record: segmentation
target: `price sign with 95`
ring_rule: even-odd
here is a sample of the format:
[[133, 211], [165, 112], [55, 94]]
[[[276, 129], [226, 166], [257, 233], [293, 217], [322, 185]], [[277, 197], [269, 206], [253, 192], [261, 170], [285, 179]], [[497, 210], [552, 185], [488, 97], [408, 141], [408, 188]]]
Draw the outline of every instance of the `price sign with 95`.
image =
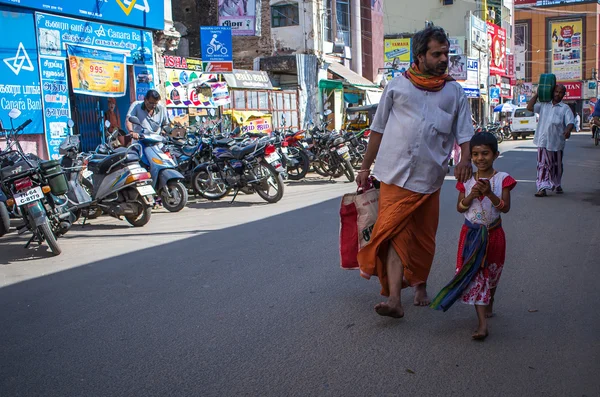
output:
[[104, 72], [104, 68], [101, 66], [95, 65], [91, 65], [90, 68], [90, 72], [98, 74], [103, 74]]

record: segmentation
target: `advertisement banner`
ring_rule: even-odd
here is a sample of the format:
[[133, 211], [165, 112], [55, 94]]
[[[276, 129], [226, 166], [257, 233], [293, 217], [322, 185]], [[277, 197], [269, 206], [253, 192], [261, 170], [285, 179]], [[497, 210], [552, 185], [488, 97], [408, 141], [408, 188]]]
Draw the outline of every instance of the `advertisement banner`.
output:
[[449, 37], [448, 39], [450, 44], [450, 48], [449, 51], [450, 55], [460, 55], [465, 54], [464, 44], [465, 42], [465, 38], [464, 36], [460, 36], [458, 37]]
[[211, 83], [212, 96], [213, 96], [212, 100], [216, 106], [221, 106], [225, 105], [230, 104], [230, 96], [227, 84], [223, 82], [217, 83]]
[[384, 39], [384, 68], [387, 68], [386, 76], [388, 80], [393, 77], [396, 73], [404, 73], [410, 66], [412, 61], [411, 42], [411, 38], [399, 38], [395, 39]]
[[506, 74], [506, 30], [494, 24], [487, 22], [487, 43], [490, 56], [489, 63], [489, 68], [490, 74], [502, 75]]
[[584, 99], [595, 98], [597, 95], [598, 88], [597, 83], [597, 81], [589, 80], [585, 81], [584, 82], [582, 88], [582, 98]]
[[449, 58], [448, 74], [456, 80], [467, 80], [467, 55], [450, 55]]
[[[0, 34], [3, 40], [0, 49], [0, 104], [0, 116], [5, 128], [10, 128], [10, 120], [7, 114], [13, 109], [21, 110], [21, 115], [15, 122], [15, 128], [29, 118], [33, 122], [23, 130], [23, 134], [41, 134], [43, 131], [42, 102], [40, 82], [38, 54], [35, 33], [34, 17], [32, 13], [18, 12], [1, 12], [0, 17]], [[62, 97], [54, 97], [53, 100], [62, 100]]]
[[582, 19], [575, 20], [555, 21], [550, 21], [548, 31], [551, 50], [551, 73], [555, 74], [557, 80], [578, 80], [582, 79]]
[[566, 93], [563, 99], [564, 100], [577, 100], [582, 99], [582, 82], [580, 81], [578, 82], [557, 82], [557, 84], [563, 84], [566, 88]]
[[538, 6], [542, 7], [545, 6], [568, 5], [582, 4], [587, 3], [598, 3], [598, 0], [514, 0], [514, 4], [515, 8], [524, 7], [529, 7]]
[[227, 27], [231, 29], [233, 35], [240, 36], [251, 36], [256, 35], [256, 9], [257, 5], [255, 0], [218, 0], [219, 26]]
[[265, 133], [270, 135], [272, 132], [272, 125], [270, 116], [265, 116], [265, 117], [248, 121], [243, 124], [246, 128], [246, 132], [251, 133]]
[[112, 97], [120, 97], [125, 95], [126, 91], [126, 71], [125, 54], [111, 51], [101, 50], [85, 47], [73, 45], [68, 45], [67, 47], [69, 69], [71, 78], [73, 92], [77, 94]]
[[526, 63], [531, 54], [527, 52], [529, 40], [529, 24], [516, 24], [514, 30], [514, 46], [515, 52], [514, 56], [515, 66], [515, 78], [519, 80], [528, 80]]
[[74, 16], [83, 18], [148, 28], [160, 30], [164, 30], [164, 0], [71, 0], [67, 1], [63, 0], [0, 0], [0, 4], [5, 4], [30, 8], [36, 10]]
[[471, 15], [470, 22], [470, 35], [469, 37], [471, 46], [481, 51], [487, 51], [487, 26], [485, 22], [481, 19], [475, 16], [476, 15]]
[[135, 87], [136, 95], [136, 100], [143, 100], [147, 92], [151, 89], [155, 89], [154, 76], [154, 68], [145, 65], [139, 66], [135, 65], [133, 70], [134, 74]]
[[212, 100], [196, 93], [195, 87], [211, 80], [215, 80], [219, 77], [215, 74], [203, 74], [192, 70], [172, 69], [165, 69], [167, 78], [164, 84], [167, 94], [166, 101], [166, 107], [171, 108], [204, 107], [214, 107], [216, 106]]
[[465, 81], [459, 81], [459, 83], [463, 88], [467, 97], [470, 98], [476, 98], [480, 97], [480, 91], [478, 82], [479, 66], [479, 60], [476, 58], [467, 58], [467, 77]]

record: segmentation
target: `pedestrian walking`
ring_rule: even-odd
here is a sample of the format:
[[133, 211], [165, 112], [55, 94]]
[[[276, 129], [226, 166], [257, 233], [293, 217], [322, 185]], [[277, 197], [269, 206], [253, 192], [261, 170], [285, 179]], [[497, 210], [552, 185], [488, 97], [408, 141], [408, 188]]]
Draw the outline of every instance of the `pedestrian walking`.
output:
[[575, 128], [576, 132], [580, 132], [581, 130], [581, 118], [579, 114], [580, 113], [575, 113]]
[[499, 154], [497, 140], [493, 134], [485, 132], [474, 136], [470, 141], [471, 159], [477, 169], [477, 173], [465, 183], [457, 182], [456, 187], [459, 192], [457, 210], [464, 215], [465, 221], [460, 233], [455, 276], [451, 282], [441, 290], [431, 304], [433, 308], [446, 311], [458, 299], [467, 304], [474, 305], [478, 318], [478, 328], [472, 335], [473, 339], [484, 340], [488, 335], [487, 318], [492, 317], [494, 298], [505, 260], [505, 236], [501, 223], [501, 214], [509, 212], [511, 205], [511, 190], [518, 184], [509, 174], [495, 170], [493, 166]]
[[531, 98], [527, 105], [528, 110], [539, 114], [539, 121], [533, 141], [538, 148], [537, 165], [536, 197], [547, 197], [547, 190], [555, 190], [557, 194], [563, 193], [562, 183], [563, 167], [563, 154], [566, 141], [570, 136], [575, 124], [573, 113], [568, 105], [562, 102], [566, 92], [565, 85], [557, 84], [554, 89], [552, 102], [537, 103], [538, 97], [537, 93]]
[[371, 164], [375, 161], [373, 174], [381, 183], [378, 216], [369, 244], [359, 251], [358, 260], [362, 276], [368, 279], [372, 276], [378, 277], [382, 287], [381, 293], [389, 299], [375, 306], [377, 314], [398, 318], [404, 315], [401, 299], [402, 285], [415, 287], [414, 305], [425, 306], [431, 303], [427, 295], [426, 284], [435, 252], [435, 239], [439, 218], [439, 194], [446, 174], [451, 151], [456, 140], [461, 147], [462, 158], [455, 168], [455, 176], [463, 183], [471, 177], [472, 169], [470, 161], [469, 142], [473, 134], [470, 110], [462, 87], [445, 73], [448, 66], [449, 41], [443, 28], [430, 26], [415, 34], [412, 40], [414, 64], [404, 73], [391, 80], [385, 88], [371, 127], [371, 134], [366, 154], [357, 178], [358, 186], [368, 189]]

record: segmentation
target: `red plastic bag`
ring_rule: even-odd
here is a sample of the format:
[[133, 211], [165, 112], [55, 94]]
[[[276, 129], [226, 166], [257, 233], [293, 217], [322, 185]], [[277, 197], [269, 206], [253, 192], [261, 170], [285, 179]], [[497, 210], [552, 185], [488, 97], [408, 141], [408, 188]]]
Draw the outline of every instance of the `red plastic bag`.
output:
[[369, 242], [372, 230], [377, 217], [379, 196], [379, 190], [375, 189], [369, 189], [369, 191], [347, 194], [342, 197], [340, 211], [340, 264], [343, 269], [359, 269], [357, 258], [358, 251], [365, 246]]

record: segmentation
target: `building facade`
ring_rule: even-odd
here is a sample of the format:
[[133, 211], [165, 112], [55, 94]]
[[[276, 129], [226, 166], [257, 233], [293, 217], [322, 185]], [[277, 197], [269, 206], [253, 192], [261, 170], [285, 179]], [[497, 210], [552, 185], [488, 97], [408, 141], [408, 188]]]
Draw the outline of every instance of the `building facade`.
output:
[[567, 86], [567, 94], [564, 100], [570, 105], [573, 111], [579, 113], [583, 120], [587, 120], [597, 99], [597, 72], [600, 65], [598, 41], [600, 37], [599, 23], [600, 5], [597, 0], [571, 0], [551, 1], [515, 0], [515, 63], [516, 95], [519, 102], [524, 103], [535, 91], [541, 73], [554, 73], [559, 81]]

